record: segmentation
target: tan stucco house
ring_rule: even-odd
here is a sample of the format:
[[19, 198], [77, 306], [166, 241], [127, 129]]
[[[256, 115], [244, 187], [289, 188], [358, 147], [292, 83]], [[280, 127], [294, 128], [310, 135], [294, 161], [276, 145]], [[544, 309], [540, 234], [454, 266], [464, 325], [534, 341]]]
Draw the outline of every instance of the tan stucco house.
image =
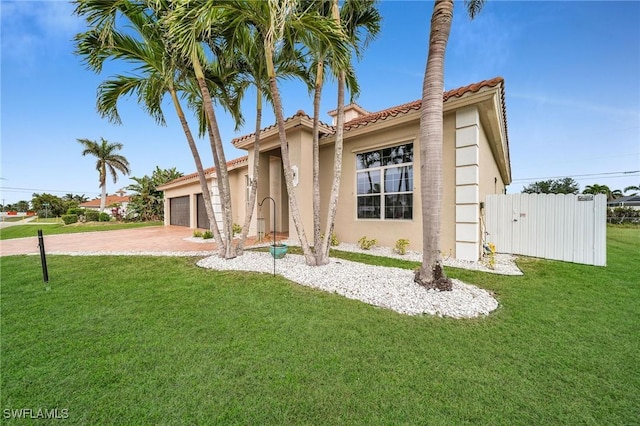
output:
[[[421, 231], [419, 125], [421, 104], [419, 100], [372, 113], [353, 103], [346, 107], [342, 176], [335, 231], [340, 241], [356, 242], [363, 236], [377, 239], [379, 245], [393, 246], [400, 237], [410, 240], [410, 249], [421, 250]], [[444, 92], [443, 209], [441, 240], [443, 255], [468, 260], [478, 260], [482, 249], [482, 207], [487, 194], [502, 194], [511, 182], [511, 176], [503, 78], [495, 78]], [[294, 177], [295, 189], [307, 235], [312, 235], [312, 118], [299, 110], [285, 122]], [[276, 228], [278, 232], [289, 232], [292, 239], [296, 239], [296, 231], [289, 214], [288, 197], [284, 181], [277, 127], [273, 125], [262, 129], [260, 151], [260, 170], [258, 178], [258, 202], [270, 195], [277, 204]], [[175, 180], [161, 187], [165, 194], [165, 224], [186, 226], [192, 228], [209, 228], [197, 175], [193, 173]], [[234, 146], [248, 151], [248, 155], [228, 163], [233, 198], [232, 205], [235, 223], [242, 224], [247, 207], [248, 187], [251, 177], [254, 134], [232, 140]], [[321, 124], [320, 157], [322, 211], [326, 212], [333, 175], [334, 125]], [[250, 235], [271, 231], [272, 223], [270, 202], [254, 214]], [[218, 204], [214, 169], [207, 169], [207, 174], [212, 192], [214, 205]]]

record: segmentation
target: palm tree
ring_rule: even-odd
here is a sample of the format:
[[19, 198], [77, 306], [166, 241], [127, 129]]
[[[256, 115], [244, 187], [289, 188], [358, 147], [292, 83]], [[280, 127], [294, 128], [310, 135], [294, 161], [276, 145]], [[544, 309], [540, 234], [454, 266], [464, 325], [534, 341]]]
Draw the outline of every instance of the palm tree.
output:
[[[220, 65], [234, 64], [233, 58], [225, 58], [217, 44], [220, 32], [226, 27], [221, 25], [223, 12], [235, 2], [218, 2], [210, 0], [199, 2], [179, 2], [166, 16], [165, 23], [168, 29], [167, 36], [173, 41], [183, 60], [187, 61], [194, 74], [200, 92], [203, 109], [204, 122], [209, 136], [210, 145], [213, 156], [223, 216], [223, 238], [218, 238], [217, 224], [214, 224], [214, 234], [219, 244], [220, 255], [227, 259], [237, 256], [232, 242], [233, 232], [231, 193], [225, 154], [213, 104], [214, 97], [211, 93], [210, 87], [207, 81], [206, 71], [209, 64], [214, 61]], [[223, 79], [223, 84], [229, 85], [229, 82]]]
[[633, 196], [637, 195], [637, 192], [634, 191], [636, 191], [640, 191], [640, 185], [635, 186], [631, 185], [633, 186], [628, 186], [624, 188], [624, 192], [626, 193], [632, 191], [633, 191], [629, 196]]
[[623, 196], [622, 190], [612, 190], [606, 185], [595, 184], [593, 185], [586, 185], [584, 191], [583, 189], [583, 194], [591, 194], [595, 195], [598, 194], [602, 194], [606, 195], [608, 201], [611, 201], [615, 199]]
[[[148, 113], [161, 125], [165, 125], [162, 103], [165, 93], [169, 94], [178, 117], [194, 160], [212, 233], [218, 242], [222, 242], [212, 206], [209, 187], [206, 178], [202, 161], [180, 100], [180, 93], [190, 95], [191, 104], [195, 104], [194, 86], [185, 63], [179, 56], [161, 18], [171, 13], [168, 2], [159, 0], [153, 3], [122, 0], [107, 2], [87, 0], [77, 0], [75, 13], [86, 18], [90, 31], [76, 35], [76, 53], [84, 58], [86, 64], [92, 70], [99, 73], [105, 60], [110, 58], [123, 60], [136, 66], [137, 75], [119, 75], [102, 83], [99, 87], [97, 103], [99, 114], [120, 125], [121, 121], [117, 107], [118, 101], [121, 97], [135, 93], [139, 101]], [[116, 28], [116, 13], [128, 21], [129, 27], [121, 31]], [[223, 254], [225, 248], [223, 244], [218, 244], [219, 253]], [[233, 118], [240, 119], [237, 113]]]
[[221, 16], [215, 13], [214, 8], [219, 5], [226, 25], [252, 27], [256, 33], [261, 35], [262, 45], [271, 98], [279, 134], [284, 176], [288, 194], [290, 211], [307, 264], [315, 265], [315, 259], [307, 239], [293, 185], [293, 176], [285, 130], [281, 99], [277, 81], [278, 77], [277, 58], [281, 49], [290, 49], [302, 41], [316, 38], [329, 45], [342, 46], [335, 52], [343, 52], [343, 56], [348, 56], [347, 41], [342, 30], [333, 20], [321, 15], [312, 7], [301, 7], [297, 0], [270, 1], [227, 1], [221, 6], [216, 2], [203, 2], [198, 13], [199, 22], [211, 28]]
[[[256, 115], [254, 136], [252, 178], [249, 183], [250, 190], [245, 217], [236, 249], [238, 255], [242, 253], [256, 202], [260, 161], [260, 146], [263, 106], [263, 100], [271, 102], [264, 51], [261, 46], [264, 42], [263, 35], [253, 27], [235, 24], [234, 20], [239, 15], [231, 13], [224, 17], [229, 20], [222, 35], [228, 52], [223, 53], [224, 56], [235, 58], [235, 67], [239, 72], [239, 79], [244, 83], [239, 85], [241, 95], [248, 86], [253, 86], [256, 91]], [[278, 78], [289, 78], [296, 77], [306, 82], [309, 78], [309, 74], [303, 65], [304, 61], [303, 53], [297, 49], [280, 49], [275, 60]]]
[[[314, 93], [313, 144], [313, 177], [314, 195], [313, 199], [314, 223], [314, 244], [315, 260], [317, 265], [327, 264], [329, 260], [329, 250], [337, 209], [341, 175], [344, 129], [344, 99], [345, 85], [351, 92], [352, 98], [359, 94], [359, 89], [354, 71], [351, 65], [351, 58], [339, 52], [335, 55], [334, 50], [343, 47], [331, 45], [323, 47], [321, 43], [317, 50], [315, 59], [317, 63], [316, 67]], [[319, 160], [319, 127], [320, 101], [323, 84], [323, 76], [326, 65], [337, 77], [337, 113], [334, 149], [334, 177], [329, 202], [324, 239], [320, 231], [320, 204], [319, 175], [320, 171]], [[361, 57], [364, 48], [376, 37], [380, 30], [381, 16], [375, 6], [375, 0], [346, 0], [340, 10], [337, 0], [331, 0], [330, 17], [341, 27], [349, 42], [349, 47], [354, 51], [357, 58]], [[326, 9], [322, 8], [323, 14], [328, 15]], [[347, 62], [340, 62], [343, 57]]]
[[[442, 290], [451, 290], [452, 286], [451, 281], [446, 277], [442, 264], [440, 241], [442, 195], [443, 117], [444, 61], [453, 15], [453, 0], [435, 0], [431, 21], [428, 54], [422, 92], [422, 104], [420, 122], [420, 166], [421, 197], [423, 220], [423, 257], [420, 269], [416, 271], [415, 281], [428, 288], [436, 288]], [[464, 0], [470, 17], [473, 19], [483, 6], [485, 0]]]
[[91, 155], [97, 158], [96, 165], [96, 169], [99, 174], [99, 186], [101, 189], [101, 195], [100, 212], [104, 211], [106, 200], [106, 184], [107, 172], [111, 175], [114, 183], [117, 183], [117, 172], [127, 175], [130, 173], [128, 160], [123, 156], [115, 153], [123, 148], [123, 144], [119, 143], [110, 143], [102, 137], [99, 143], [88, 139], [77, 139], [77, 141], [83, 145], [84, 149], [81, 154], [84, 156]]

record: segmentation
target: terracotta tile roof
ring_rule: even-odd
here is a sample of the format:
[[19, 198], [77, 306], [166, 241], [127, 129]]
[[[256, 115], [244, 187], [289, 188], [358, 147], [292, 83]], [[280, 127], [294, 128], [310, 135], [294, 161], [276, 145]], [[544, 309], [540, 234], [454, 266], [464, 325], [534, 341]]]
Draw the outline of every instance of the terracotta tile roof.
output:
[[[166, 186], [185, 181], [193, 180], [197, 180], [198, 176], [197, 172], [180, 177], [165, 184], [160, 186], [160, 188]], [[229, 161], [226, 163], [228, 169], [235, 168], [238, 166], [248, 162], [248, 156], [244, 156]], [[205, 176], [211, 176], [215, 174], [215, 167], [211, 167], [204, 170]]]
[[[369, 114], [369, 111], [365, 110], [363, 107], [358, 104], [354, 102], [349, 103], [351, 104], [345, 105], [345, 111], [351, 109], [355, 110], [363, 114]], [[332, 109], [334, 110], [330, 110], [327, 114], [331, 116], [333, 116], [337, 115], [337, 109]]]
[[[127, 203], [131, 200], [129, 196], [107, 195], [106, 198], [105, 206], [109, 206], [116, 203], [122, 204], [123, 203]], [[101, 197], [94, 199], [84, 203], [80, 204], [79, 207], [87, 207], [92, 208], [90, 207], [100, 208]]]
[[[382, 120], [411, 112], [420, 110], [422, 104], [421, 99], [389, 108], [384, 110], [367, 114], [347, 122], [344, 129], [346, 131], [367, 125]], [[442, 100], [446, 102], [449, 99], [463, 96], [469, 93], [475, 93], [486, 87], [495, 87], [504, 83], [503, 77], [495, 77], [495, 78], [475, 83], [448, 91], [444, 92]], [[286, 123], [299, 117], [303, 117], [312, 120], [312, 118], [302, 110], [298, 110], [294, 115], [285, 119]], [[253, 138], [255, 133], [245, 135], [235, 138], [231, 141], [233, 145]], [[335, 132], [335, 127], [321, 122], [321, 124], [329, 132], [323, 137], [328, 137]], [[504, 100], [504, 90], [502, 93], [503, 114], [506, 128], [506, 112]], [[264, 132], [277, 127], [276, 123], [260, 130]], [[351, 104], [365, 111], [362, 107], [356, 104]]]
[[[289, 117], [284, 120], [285, 124], [297, 118], [302, 117], [312, 121], [314, 119], [311, 117], [302, 110], [298, 110], [294, 115]], [[255, 138], [255, 132], [235, 138], [230, 142], [234, 145], [247, 140]], [[271, 125], [261, 129], [261, 134], [269, 130], [277, 128], [277, 122]], [[334, 127], [321, 121], [320, 124], [321, 128], [323, 126], [332, 131]]]
[[[411, 102], [396, 106], [360, 117], [345, 123], [345, 131], [367, 125], [381, 120], [385, 120], [390, 117], [395, 117], [399, 115], [414, 111], [420, 110], [422, 103], [421, 99]], [[483, 81], [459, 88], [444, 92], [443, 97], [443, 101], [456, 97], [461, 97], [469, 93], [474, 93], [486, 87], [494, 87], [504, 83], [503, 77], [497, 77], [492, 79]], [[504, 98], [503, 105], [504, 107]]]

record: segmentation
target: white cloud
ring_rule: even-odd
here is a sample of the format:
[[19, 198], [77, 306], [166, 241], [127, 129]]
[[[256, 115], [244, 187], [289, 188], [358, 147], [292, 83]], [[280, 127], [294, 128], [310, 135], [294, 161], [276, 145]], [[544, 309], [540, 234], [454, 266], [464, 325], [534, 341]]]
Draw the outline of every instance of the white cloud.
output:
[[73, 36], [83, 28], [83, 23], [81, 19], [73, 15], [73, 5], [66, 1], [1, 1], [0, 8], [2, 39], [2, 52], [3, 60], [8, 58], [19, 61], [20, 65], [32, 64], [38, 61], [42, 55], [62, 49], [68, 50]]

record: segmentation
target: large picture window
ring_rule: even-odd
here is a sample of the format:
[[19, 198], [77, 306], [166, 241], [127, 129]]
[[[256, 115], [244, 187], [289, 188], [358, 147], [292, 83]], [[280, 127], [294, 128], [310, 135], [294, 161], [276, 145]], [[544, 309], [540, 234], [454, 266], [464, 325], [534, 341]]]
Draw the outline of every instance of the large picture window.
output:
[[362, 219], [413, 219], [413, 142], [392, 147], [356, 154], [357, 202], [357, 218]]

